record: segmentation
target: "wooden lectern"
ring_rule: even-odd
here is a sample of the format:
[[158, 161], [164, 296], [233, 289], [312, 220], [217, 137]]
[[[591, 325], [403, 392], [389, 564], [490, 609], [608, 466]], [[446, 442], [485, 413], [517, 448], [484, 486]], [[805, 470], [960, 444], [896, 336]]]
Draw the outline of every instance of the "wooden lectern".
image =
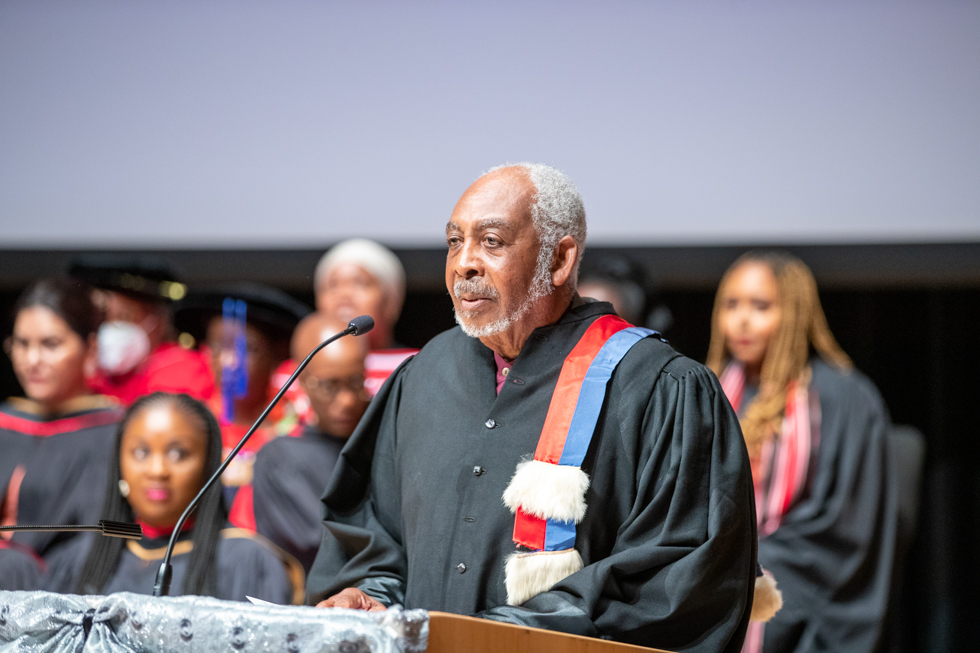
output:
[[668, 653], [659, 649], [654, 649], [539, 629], [497, 622], [489, 620], [441, 612], [430, 612], [429, 635], [427, 653], [628, 653], [651, 652]]

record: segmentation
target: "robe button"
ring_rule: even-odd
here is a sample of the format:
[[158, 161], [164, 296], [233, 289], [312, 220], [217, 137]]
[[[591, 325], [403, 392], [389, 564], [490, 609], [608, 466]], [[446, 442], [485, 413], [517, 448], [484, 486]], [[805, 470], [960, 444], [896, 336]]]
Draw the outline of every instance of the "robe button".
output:
[[496, 427], [496, 423], [494, 419], [490, 417], [485, 423], [486, 428], [491, 429], [495, 428]]
[[481, 476], [486, 471], [480, 466], [474, 466], [472, 471], [475, 476]]
[[461, 574], [466, 572], [467, 568], [467, 566], [463, 563], [459, 563], [456, 567], [457, 571]]

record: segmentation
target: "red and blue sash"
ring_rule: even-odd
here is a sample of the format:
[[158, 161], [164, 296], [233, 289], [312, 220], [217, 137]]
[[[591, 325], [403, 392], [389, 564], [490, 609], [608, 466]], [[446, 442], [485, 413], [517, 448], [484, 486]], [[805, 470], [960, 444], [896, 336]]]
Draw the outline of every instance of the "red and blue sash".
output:
[[[599, 318], [591, 324], [564, 361], [534, 456], [534, 460], [552, 464], [577, 468], [581, 467], [590, 445], [605, 399], [608, 383], [617, 365], [635, 344], [646, 337], [659, 334], [648, 329], [633, 326], [615, 315], [607, 315]], [[534, 551], [559, 551], [574, 548], [576, 528], [574, 521], [561, 521], [537, 517], [517, 508], [513, 538], [516, 543]]]

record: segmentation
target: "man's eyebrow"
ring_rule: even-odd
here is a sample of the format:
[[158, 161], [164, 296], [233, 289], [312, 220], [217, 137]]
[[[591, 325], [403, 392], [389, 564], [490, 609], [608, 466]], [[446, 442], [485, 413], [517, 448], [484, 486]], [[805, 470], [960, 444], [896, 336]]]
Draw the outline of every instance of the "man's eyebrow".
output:
[[[501, 228], [506, 228], [510, 227], [510, 223], [506, 220], [502, 218], [486, 218], [475, 223], [476, 230], [481, 231], [487, 229], [496, 227]], [[457, 222], [451, 221], [446, 224], [446, 232], [460, 232], [464, 230], [462, 228]]]
[[487, 218], [477, 222], [476, 226], [478, 230], [482, 230], [495, 227], [508, 227], [509, 225], [507, 220], [500, 218]]

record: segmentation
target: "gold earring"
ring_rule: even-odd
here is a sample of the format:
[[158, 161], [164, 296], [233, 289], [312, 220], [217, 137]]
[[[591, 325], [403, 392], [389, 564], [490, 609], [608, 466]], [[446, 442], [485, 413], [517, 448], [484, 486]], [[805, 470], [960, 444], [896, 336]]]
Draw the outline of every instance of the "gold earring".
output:
[[130, 491], [130, 487], [127, 481], [121, 479], [118, 483], [119, 492], [124, 498], [128, 498]]

